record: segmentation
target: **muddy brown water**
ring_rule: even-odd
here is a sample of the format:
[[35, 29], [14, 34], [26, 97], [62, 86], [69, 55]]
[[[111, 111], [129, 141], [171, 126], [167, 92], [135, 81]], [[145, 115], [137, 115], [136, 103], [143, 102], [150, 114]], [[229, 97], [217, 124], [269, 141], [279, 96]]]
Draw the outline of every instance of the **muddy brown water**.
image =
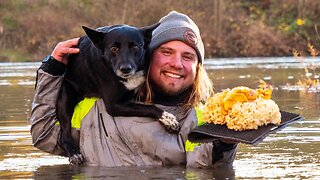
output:
[[100, 167], [70, 166], [66, 158], [52, 155], [42, 152], [32, 146], [28, 119], [34, 91], [35, 73], [39, 63], [0, 63], [0, 164], [0, 179], [18, 179], [22, 178], [35, 179], [47, 179], [51, 178], [66, 179], [85, 179], [89, 178], [100, 179], [217, 179], [223, 178], [234, 179], [279, 179], [283, 178], [294, 179], [320, 179], [320, 173], [320, 87], [316, 86], [307, 90], [294, 84], [306, 77], [319, 78], [317, 72], [310, 71], [307, 75], [303, 67], [310, 65], [319, 66], [320, 60], [316, 58], [307, 59], [303, 62], [298, 62], [292, 58], [248, 58], [244, 59], [221, 59], [207, 60], [205, 64], [209, 74], [214, 83], [216, 91], [241, 85], [256, 88], [258, 84], [258, 80], [262, 79], [274, 87], [272, 99], [278, 104], [281, 110], [299, 114], [304, 117], [304, 120], [290, 125], [286, 128], [274, 134], [269, 135], [264, 141], [255, 146], [244, 144], [239, 145], [233, 169], [187, 168], [182, 166], [164, 167], [122, 167], [112, 168]]

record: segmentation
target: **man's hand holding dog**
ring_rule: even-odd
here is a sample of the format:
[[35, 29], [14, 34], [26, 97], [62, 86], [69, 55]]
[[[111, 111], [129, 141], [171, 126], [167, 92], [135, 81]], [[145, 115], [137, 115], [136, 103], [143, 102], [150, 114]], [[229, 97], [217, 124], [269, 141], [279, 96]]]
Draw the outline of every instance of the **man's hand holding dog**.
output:
[[56, 45], [56, 46], [51, 54], [55, 59], [65, 64], [69, 63], [68, 62], [68, 54], [76, 54], [80, 52], [80, 49], [74, 47], [77, 45], [80, 38], [74, 38], [66, 41], [60, 42]]

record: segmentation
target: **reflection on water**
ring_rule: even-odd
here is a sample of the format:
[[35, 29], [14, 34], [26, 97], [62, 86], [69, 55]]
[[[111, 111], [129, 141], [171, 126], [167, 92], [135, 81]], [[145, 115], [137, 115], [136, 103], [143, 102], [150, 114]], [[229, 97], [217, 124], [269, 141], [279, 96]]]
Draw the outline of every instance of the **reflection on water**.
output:
[[[30, 178], [39, 179], [56, 177], [60, 179], [83, 178], [109, 178], [122, 179], [130, 177], [132, 179], [166, 179], [170, 176], [170, 179], [222, 179], [226, 178], [233, 179], [259, 179], [263, 178], [278, 179], [282, 178], [297, 179], [320, 179], [320, 156], [318, 152], [320, 148], [320, 101], [320, 92], [316, 91], [311, 93], [293, 86], [298, 80], [306, 75], [302, 65], [292, 58], [272, 58], [260, 59], [237, 59], [207, 60], [205, 64], [209, 74], [214, 83], [216, 91], [241, 85], [256, 88], [258, 84], [258, 80], [262, 79], [274, 87], [273, 98], [282, 110], [300, 114], [305, 120], [293, 124], [279, 132], [270, 135], [261, 143], [255, 146], [240, 144], [233, 169], [196, 169], [181, 167], [150, 167], [146, 168], [136, 167], [111, 168], [99, 167], [69, 166], [66, 158], [51, 155], [40, 151], [34, 148], [31, 143], [31, 137], [29, 131], [30, 127], [27, 120], [30, 113], [30, 105], [33, 97], [36, 69], [40, 63], [0, 63], [0, 142], [0, 176], [5, 179], [14, 178]], [[304, 64], [319, 64], [319, 59], [310, 58], [304, 61]]]
[[233, 169], [210, 169], [206, 168], [202, 169], [188, 168], [178, 166], [170, 167], [131, 167], [114, 168], [98, 167], [81, 167], [62, 165], [56, 166], [44, 166], [40, 168], [35, 172], [34, 177], [36, 179], [41, 179], [49, 176], [53, 177], [57, 177], [57, 179], [89, 179], [93, 178], [104, 179], [139, 179], [143, 180], [156, 179], [214, 179], [212, 178], [221, 179], [234, 179], [235, 174]]

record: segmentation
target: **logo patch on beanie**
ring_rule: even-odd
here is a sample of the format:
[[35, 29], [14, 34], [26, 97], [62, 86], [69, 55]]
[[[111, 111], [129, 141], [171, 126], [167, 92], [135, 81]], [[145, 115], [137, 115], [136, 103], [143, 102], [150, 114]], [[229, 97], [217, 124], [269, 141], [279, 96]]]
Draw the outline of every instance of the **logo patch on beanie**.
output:
[[197, 38], [195, 34], [192, 30], [188, 30], [184, 32], [184, 37], [186, 41], [187, 42], [191, 44], [192, 45], [196, 45], [197, 43]]

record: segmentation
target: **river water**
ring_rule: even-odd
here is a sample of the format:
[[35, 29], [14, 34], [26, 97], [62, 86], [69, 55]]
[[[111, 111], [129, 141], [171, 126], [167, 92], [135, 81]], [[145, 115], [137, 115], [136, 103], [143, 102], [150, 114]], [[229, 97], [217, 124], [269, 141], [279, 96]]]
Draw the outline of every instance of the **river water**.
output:
[[[107, 178], [114, 179], [217, 179], [225, 178], [236, 179], [320, 179], [320, 110], [320, 86], [308, 87], [296, 85], [298, 81], [304, 81], [306, 77], [319, 79], [316, 67], [320, 67], [320, 58], [313, 58], [300, 60], [285, 58], [260, 58], [218, 59], [206, 60], [205, 65], [214, 84], [216, 91], [241, 85], [256, 88], [260, 79], [272, 85], [274, 89], [272, 98], [279, 106], [281, 110], [299, 114], [304, 117], [304, 121], [299, 121], [276, 133], [270, 135], [262, 142], [255, 146], [244, 144], [239, 145], [233, 169], [215, 169], [209, 168], [199, 169], [187, 168], [179, 166], [169, 167], [126, 167], [116, 168], [73, 166], [69, 165], [66, 158], [51, 155], [40, 151], [32, 146], [28, 119], [33, 96], [36, 70], [40, 63], [0, 63], [0, 174], [1, 179], [47, 179], [51, 178], [64, 179], [83, 179], [92, 178], [103, 179]], [[306, 66], [309, 71], [305, 72]]]

